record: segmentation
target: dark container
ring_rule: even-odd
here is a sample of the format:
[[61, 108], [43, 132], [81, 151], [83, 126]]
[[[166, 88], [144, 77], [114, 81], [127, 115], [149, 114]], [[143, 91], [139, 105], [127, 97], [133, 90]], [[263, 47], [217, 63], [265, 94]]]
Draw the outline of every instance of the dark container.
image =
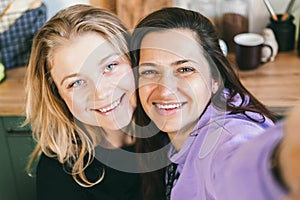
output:
[[270, 22], [267, 27], [272, 29], [275, 35], [276, 39], [278, 43], [278, 51], [281, 52], [287, 51], [291, 51], [295, 49], [295, 39], [296, 27], [294, 23], [293, 24], [294, 16], [290, 15], [287, 20], [282, 21], [280, 20], [282, 15], [277, 15], [278, 19], [277, 21], [276, 21], [271, 18], [270, 17]]
[[298, 51], [298, 55], [300, 58], [300, 22], [299, 20], [299, 24], [298, 37], [298, 42], [297, 47]]

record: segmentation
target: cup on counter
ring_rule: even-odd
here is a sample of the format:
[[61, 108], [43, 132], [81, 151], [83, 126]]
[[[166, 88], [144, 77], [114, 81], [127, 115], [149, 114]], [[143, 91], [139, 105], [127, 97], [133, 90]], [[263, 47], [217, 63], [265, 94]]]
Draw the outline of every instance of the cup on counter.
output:
[[262, 48], [265, 47], [270, 48], [270, 53], [269, 57], [266, 62], [267, 62], [272, 58], [273, 54], [273, 50], [271, 46], [267, 44], [264, 44], [264, 38], [262, 35], [254, 33], [241, 33], [243, 34], [239, 34], [234, 37], [235, 47], [235, 56], [237, 64], [240, 70], [248, 70], [255, 69], [263, 63], [261, 60], [262, 52]]

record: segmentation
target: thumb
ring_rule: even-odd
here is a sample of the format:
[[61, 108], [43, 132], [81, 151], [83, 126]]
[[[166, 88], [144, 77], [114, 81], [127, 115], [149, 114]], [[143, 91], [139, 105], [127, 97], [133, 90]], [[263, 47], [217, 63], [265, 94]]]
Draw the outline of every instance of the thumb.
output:
[[300, 106], [293, 109], [287, 116], [285, 120], [284, 136], [281, 144], [281, 148], [279, 154], [279, 164], [282, 176], [284, 181], [287, 185], [291, 192], [296, 192], [300, 191]]
[[300, 200], [300, 193], [296, 194], [292, 194], [288, 195], [285, 199], [284, 197], [284, 200]]

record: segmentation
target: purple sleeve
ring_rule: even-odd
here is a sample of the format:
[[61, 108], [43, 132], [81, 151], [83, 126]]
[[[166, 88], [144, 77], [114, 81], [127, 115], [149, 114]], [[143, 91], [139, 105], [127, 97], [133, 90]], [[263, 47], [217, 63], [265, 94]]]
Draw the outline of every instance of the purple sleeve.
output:
[[284, 190], [274, 177], [271, 170], [271, 157], [273, 151], [281, 139], [283, 134], [283, 121], [268, 129], [262, 134], [253, 138], [247, 142], [236, 144], [224, 145], [227, 147], [221, 148], [214, 161], [214, 184], [216, 189], [217, 199], [244, 200], [272, 200], [281, 199], [285, 194]]

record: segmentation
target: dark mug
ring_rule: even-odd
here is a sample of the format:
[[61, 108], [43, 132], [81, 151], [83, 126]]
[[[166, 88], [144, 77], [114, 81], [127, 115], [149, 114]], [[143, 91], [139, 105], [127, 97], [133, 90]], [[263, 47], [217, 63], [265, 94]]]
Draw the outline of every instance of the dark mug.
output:
[[265, 47], [269, 47], [271, 52], [266, 62], [270, 61], [273, 55], [273, 49], [270, 45], [266, 44], [264, 44], [264, 37], [261, 35], [254, 33], [241, 33], [243, 34], [239, 34], [234, 37], [235, 47], [235, 55], [237, 64], [240, 70], [248, 70], [255, 69], [263, 63], [265, 63], [261, 61], [262, 53], [262, 48]]

